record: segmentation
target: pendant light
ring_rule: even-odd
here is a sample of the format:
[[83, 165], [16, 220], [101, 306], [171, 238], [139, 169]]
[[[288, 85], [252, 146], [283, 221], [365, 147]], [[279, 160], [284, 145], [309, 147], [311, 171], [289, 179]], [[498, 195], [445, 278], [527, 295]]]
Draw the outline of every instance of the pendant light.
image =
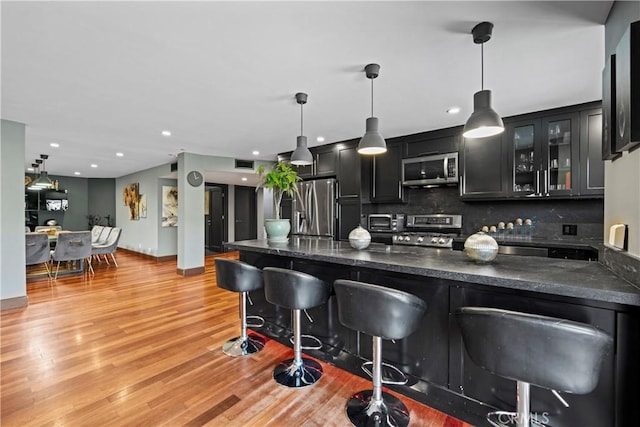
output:
[[300, 105], [301, 127], [300, 136], [297, 137], [297, 146], [291, 157], [291, 163], [298, 166], [303, 166], [313, 164], [313, 156], [307, 146], [307, 137], [303, 135], [303, 106], [307, 101], [308, 94], [299, 92], [295, 94], [296, 102]]
[[368, 155], [374, 155], [381, 154], [387, 151], [386, 143], [383, 137], [379, 131], [379, 119], [373, 115], [373, 81], [379, 74], [380, 65], [376, 64], [368, 64], [365, 68], [366, 77], [371, 80], [371, 117], [366, 119], [366, 132], [359, 142], [357, 150], [359, 154]]
[[38, 164], [42, 163], [42, 169], [39, 176], [32, 185], [34, 187], [38, 187], [41, 189], [48, 189], [53, 187], [53, 182], [48, 176], [48, 174], [45, 169], [45, 162], [48, 158], [48, 155], [42, 153], [40, 156], [41, 159], [35, 159]]
[[36, 163], [32, 163], [31, 165], [34, 170], [34, 173], [35, 177], [29, 184], [27, 188], [30, 190], [38, 191], [42, 189], [42, 187], [37, 186], [37, 179], [38, 181], [40, 175], [39, 171], [40, 165], [43, 161], [37, 158]]
[[481, 91], [474, 93], [474, 111], [464, 126], [463, 135], [466, 138], [481, 138], [496, 135], [504, 131], [504, 125], [501, 118], [491, 107], [491, 90], [484, 90], [484, 60], [483, 49], [484, 43], [491, 39], [493, 24], [489, 22], [481, 22], [474, 27], [472, 32], [474, 43], [481, 45]]

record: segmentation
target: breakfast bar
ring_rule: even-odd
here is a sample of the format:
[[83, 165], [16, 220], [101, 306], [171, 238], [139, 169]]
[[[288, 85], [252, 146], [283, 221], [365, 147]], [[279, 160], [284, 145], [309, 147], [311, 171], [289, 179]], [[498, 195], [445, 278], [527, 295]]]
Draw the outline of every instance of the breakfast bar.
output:
[[[386, 342], [383, 347], [383, 359], [406, 373], [410, 381], [404, 386], [388, 386], [393, 390], [475, 425], [486, 425], [485, 414], [493, 409], [512, 410], [515, 406], [515, 383], [487, 372], [473, 363], [464, 350], [459, 328], [452, 314], [462, 306], [482, 306], [526, 312], [588, 323], [606, 332], [614, 338], [614, 351], [606, 356], [596, 390], [586, 395], [561, 395], [570, 404], [567, 409], [549, 390], [533, 387], [531, 411], [545, 416], [551, 426], [595, 425], [600, 426], [624, 426], [638, 418], [638, 392], [635, 385], [640, 378], [637, 362], [640, 358], [640, 288], [614, 274], [598, 262], [517, 256], [501, 254], [490, 264], [476, 264], [463, 253], [454, 250], [374, 244], [363, 250], [354, 250], [349, 243], [320, 238], [291, 236], [288, 243], [272, 244], [263, 239], [228, 243], [226, 248], [239, 251], [241, 260], [261, 268], [269, 266], [293, 269], [315, 275], [328, 283], [343, 279], [363, 281], [409, 292], [423, 299], [427, 305], [426, 313], [417, 331], [405, 339]], [[344, 328], [338, 320], [335, 294], [326, 305], [308, 310], [309, 318], [303, 317], [303, 333], [313, 335], [321, 340], [323, 348], [308, 354], [364, 377], [360, 367], [361, 362], [371, 359], [371, 340], [362, 333]], [[260, 292], [250, 292], [254, 305], [248, 308], [249, 314], [265, 317], [265, 326], [255, 330], [288, 346], [291, 327], [290, 314], [268, 303]]]

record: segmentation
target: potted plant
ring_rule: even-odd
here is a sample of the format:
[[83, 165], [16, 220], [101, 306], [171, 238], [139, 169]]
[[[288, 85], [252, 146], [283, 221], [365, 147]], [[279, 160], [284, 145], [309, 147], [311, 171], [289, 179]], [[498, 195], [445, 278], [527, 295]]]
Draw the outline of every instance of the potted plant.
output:
[[272, 190], [275, 210], [275, 219], [265, 219], [265, 226], [268, 240], [275, 242], [286, 242], [291, 226], [289, 219], [281, 219], [280, 214], [282, 198], [285, 194], [293, 198], [298, 192], [296, 185], [301, 179], [293, 168], [285, 162], [280, 161], [267, 171], [265, 169], [265, 165], [259, 165], [257, 172], [261, 179], [261, 181], [257, 188], [264, 188]]

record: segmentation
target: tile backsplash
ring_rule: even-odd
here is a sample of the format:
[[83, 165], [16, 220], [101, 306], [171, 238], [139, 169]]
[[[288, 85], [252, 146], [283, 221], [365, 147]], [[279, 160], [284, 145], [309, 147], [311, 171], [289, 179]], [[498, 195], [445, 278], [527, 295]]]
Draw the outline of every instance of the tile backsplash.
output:
[[[417, 188], [405, 188], [407, 204], [363, 204], [363, 214], [376, 213], [392, 213], [421, 214], [442, 213], [461, 214], [463, 218], [462, 234], [470, 234], [476, 232], [484, 225], [494, 225], [501, 221], [508, 222], [517, 218], [532, 219], [534, 227], [532, 236], [549, 239], [603, 239], [603, 229], [604, 201], [600, 199], [585, 199], [565, 200], [549, 199], [464, 202], [460, 200], [457, 187], [438, 187], [429, 189]], [[577, 236], [562, 236], [562, 224], [577, 224]]]

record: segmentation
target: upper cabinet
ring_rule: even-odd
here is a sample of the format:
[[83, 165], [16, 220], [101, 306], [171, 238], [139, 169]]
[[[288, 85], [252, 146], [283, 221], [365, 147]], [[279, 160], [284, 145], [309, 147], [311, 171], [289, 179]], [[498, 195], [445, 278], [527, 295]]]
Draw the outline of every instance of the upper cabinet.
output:
[[491, 137], [470, 139], [464, 138], [460, 154], [461, 164], [459, 182], [460, 195], [462, 199], [498, 199], [507, 197], [508, 158], [505, 140], [501, 134]]
[[403, 158], [419, 157], [432, 154], [439, 154], [453, 152], [457, 152], [459, 148], [462, 131], [462, 127], [455, 127], [432, 131], [396, 138], [404, 143], [404, 153]]
[[371, 160], [371, 187], [370, 199], [371, 203], [403, 203], [403, 191], [401, 171], [401, 164], [403, 148], [402, 141], [398, 140], [393, 141], [387, 140], [387, 152], [374, 156]]
[[599, 108], [588, 110], [580, 112], [580, 138], [581, 142], [580, 147], [580, 195], [602, 195], [604, 192], [604, 163], [601, 158], [603, 139], [602, 126], [603, 128], [603, 111]]
[[310, 150], [313, 156], [313, 162], [311, 165], [303, 166], [293, 166], [297, 168], [298, 175], [304, 179], [307, 179], [319, 177], [336, 176], [338, 152], [335, 144], [331, 144], [318, 147], [312, 147]]
[[462, 152], [462, 169], [460, 179], [461, 199], [548, 198], [592, 197], [604, 195], [604, 167], [601, 159], [602, 147], [602, 114], [598, 102], [585, 105], [571, 107], [514, 117], [505, 119], [505, 133], [494, 137], [464, 140]]

